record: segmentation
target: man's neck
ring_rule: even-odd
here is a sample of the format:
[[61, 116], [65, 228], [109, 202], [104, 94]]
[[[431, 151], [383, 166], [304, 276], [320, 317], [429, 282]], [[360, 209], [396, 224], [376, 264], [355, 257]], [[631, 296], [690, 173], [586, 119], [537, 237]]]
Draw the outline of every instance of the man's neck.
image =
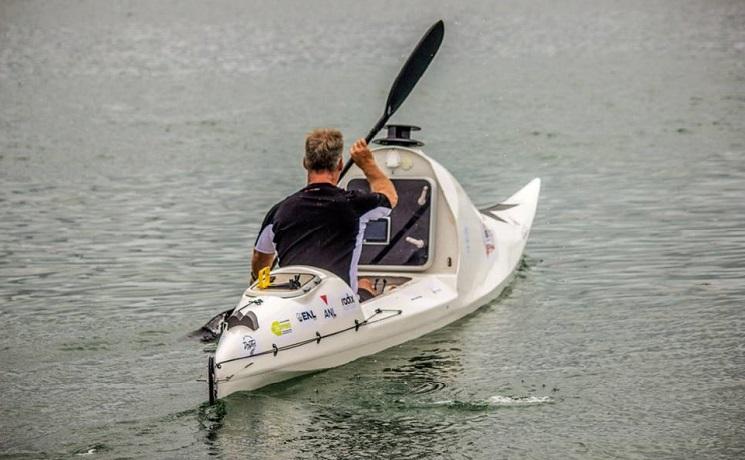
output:
[[335, 172], [327, 171], [309, 171], [307, 175], [307, 185], [313, 184], [326, 183], [336, 186], [338, 182], [338, 177]]

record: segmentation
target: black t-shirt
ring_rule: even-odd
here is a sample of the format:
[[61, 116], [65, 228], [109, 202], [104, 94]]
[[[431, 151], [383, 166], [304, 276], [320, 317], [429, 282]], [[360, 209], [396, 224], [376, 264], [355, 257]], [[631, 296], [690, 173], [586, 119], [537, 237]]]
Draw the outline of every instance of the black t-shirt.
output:
[[328, 183], [320, 183], [309, 185], [272, 207], [264, 219], [255, 244], [255, 250], [268, 254], [278, 253], [280, 266], [297, 265], [308, 265], [325, 269], [337, 275], [350, 285], [355, 292], [357, 288], [357, 265], [360, 257], [365, 226], [368, 221], [387, 216], [391, 210], [391, 204], [385, 195], [373, 192], [346, 191]]

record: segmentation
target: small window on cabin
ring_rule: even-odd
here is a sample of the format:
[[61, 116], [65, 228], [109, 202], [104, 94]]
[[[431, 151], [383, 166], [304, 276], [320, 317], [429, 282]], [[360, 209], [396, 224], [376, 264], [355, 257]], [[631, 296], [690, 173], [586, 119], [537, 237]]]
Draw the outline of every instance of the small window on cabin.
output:
[[364, 244], [381, 245], [386, 245], [390, 243], [390, 217], [385, 217], [380, 219], [372, 220], [367, 223], [363, 239]]

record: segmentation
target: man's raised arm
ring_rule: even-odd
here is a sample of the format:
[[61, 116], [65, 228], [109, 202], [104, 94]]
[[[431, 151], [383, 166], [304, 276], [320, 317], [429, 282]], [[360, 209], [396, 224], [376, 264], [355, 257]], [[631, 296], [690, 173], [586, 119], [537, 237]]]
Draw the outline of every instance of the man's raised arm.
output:
[[356, 141], [350, 149], [350, 155], [355, 164], [362, 170], [370, 185], [371, 191], [380, 193], [386, 196], [391, 204], [391, 209], [397, 205], [398, 197], [395, 188], [392, 182], [378, 166], [373, 155], [369, 149], [365, 140], [361, 138]]

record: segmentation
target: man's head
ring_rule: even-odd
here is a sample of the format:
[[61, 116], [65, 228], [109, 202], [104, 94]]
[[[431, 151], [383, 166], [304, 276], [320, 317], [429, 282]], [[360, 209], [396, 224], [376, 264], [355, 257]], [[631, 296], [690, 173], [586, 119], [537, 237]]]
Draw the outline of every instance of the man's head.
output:
[[341, 163], [343, 147], [343, 138], [340, 130], [324, 128], [325, 129], [316, 129], [312, 131], [307, 135], [305, 143], [305, 154], [303, 164], [305, 168], [310, 172], [334, 172], [341, 168]]

